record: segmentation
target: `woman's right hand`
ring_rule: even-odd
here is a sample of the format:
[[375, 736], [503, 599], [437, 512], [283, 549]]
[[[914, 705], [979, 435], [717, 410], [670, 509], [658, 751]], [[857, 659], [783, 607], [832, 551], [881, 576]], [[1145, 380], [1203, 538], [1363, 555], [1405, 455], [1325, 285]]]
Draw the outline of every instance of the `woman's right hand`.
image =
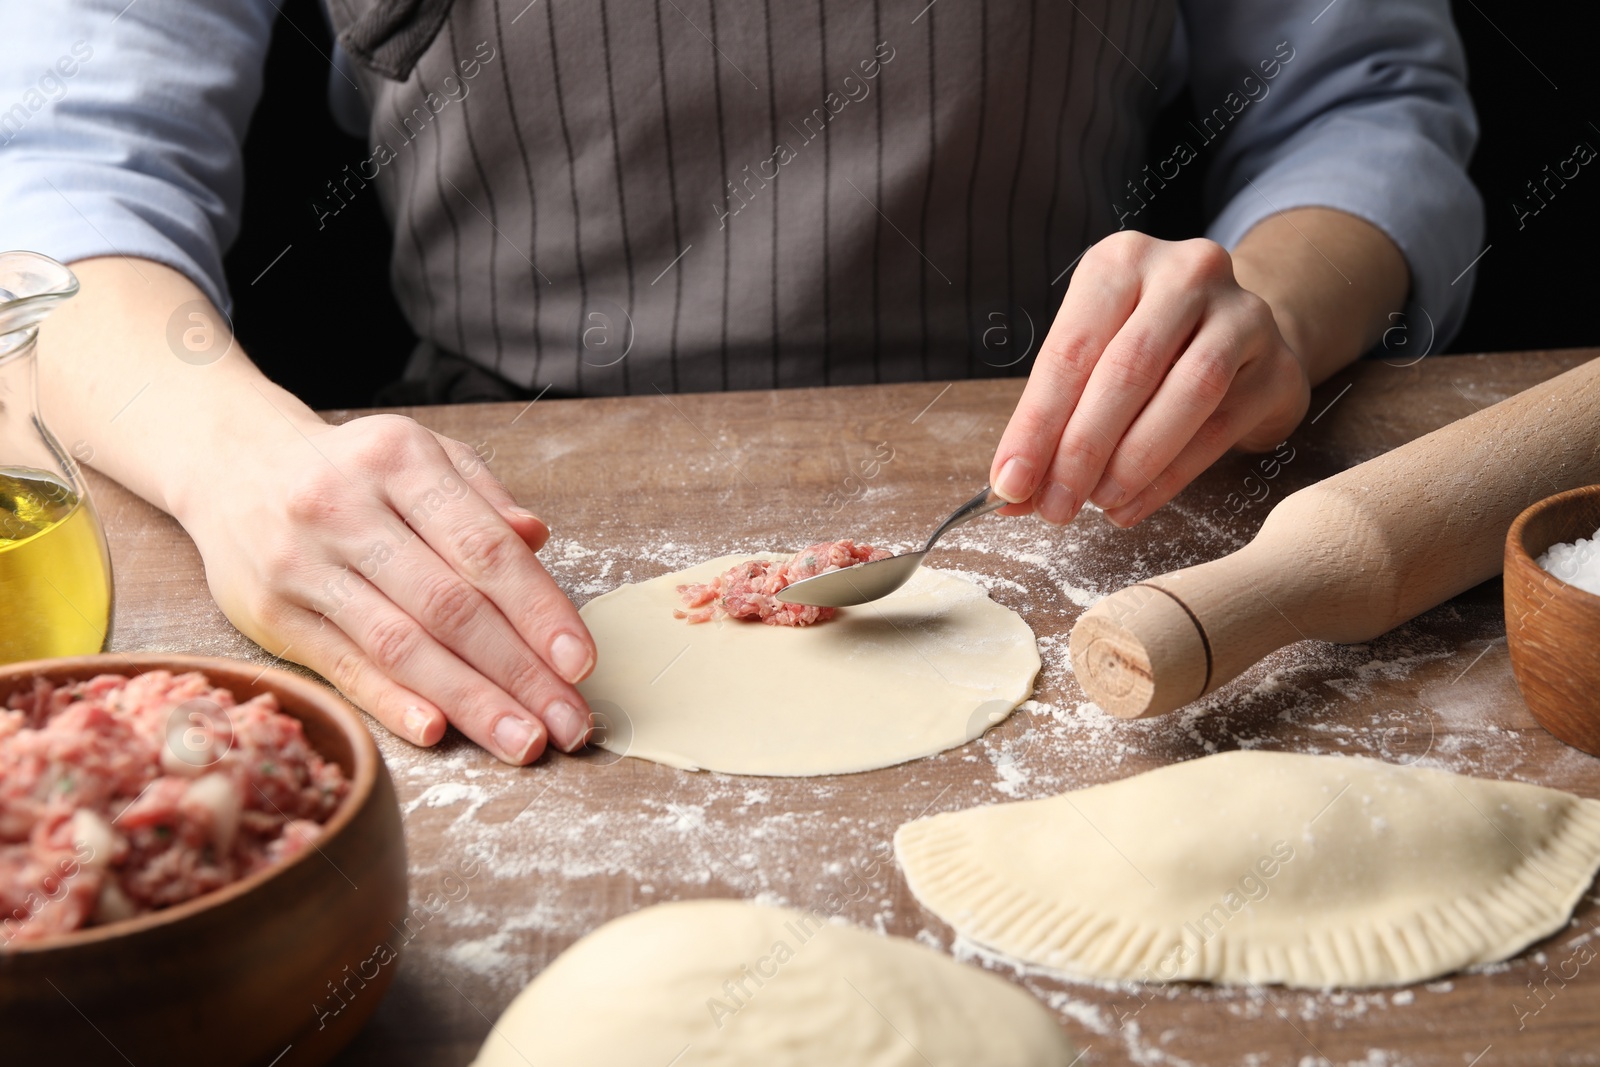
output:
[[392, 731], [422, 746], [438, 742], [449, 722], [504, 761], [522, 765], [540, 756], [548, 740], [569, 751], [584, 744], [592, 720], [574, 685], [591, 671], [597, 653], [584, 623], [535, 556], [549, 530], [519, 506], [473, 450], [398, 415], [370, 415], [334, 427], [261, 373], [240, 348], [225, 317], [183, 273], [151, 260], [109, 256], [73, 262], [82, 289], [41, 327], [39, 389], [47, 420], [76, 455], [179, 520], [200, 549], [212, 594], [231, 622], [270, 653], [315, 669]]
[[393, 732], [421, 746], [438, 742], [447, 722], [507, 763], [524, 764], [540, 756], [548, 739], [567, 752], [584, 745], [592, 723], [587, 706], [573, 686], [593, 669], [596, 648], [581, 618], [534, 554], [549, 535], [544, 523], [517, 504], [475, 451], [399, 415], [375, 415], [332, 426], [303, 410], [289, 415], [280, 408], [278, 447], [264, 447], [255, 433], [224, 459], [229, 478], [199, 496], [173, 501], [173, 509], [200, 549], [212, 595], [234, 625], [270, 652], [316, 670]]

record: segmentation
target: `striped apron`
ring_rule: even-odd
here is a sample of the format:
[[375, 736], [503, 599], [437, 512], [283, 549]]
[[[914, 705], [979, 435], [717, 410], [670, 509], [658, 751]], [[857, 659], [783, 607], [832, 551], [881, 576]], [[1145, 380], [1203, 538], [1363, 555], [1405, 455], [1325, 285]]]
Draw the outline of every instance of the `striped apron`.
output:
[[369, 156], [342, 181], [375, 184], [393, 228], [392, 282], [416, 334], [516, 390], [582, 395], [719, 390], [987, 376], [1026, 372], [1082, 250], [1118, 226], [1111, 203], [1139, 168], [1175, 13], [1169, 0], [367, 0], [330, 0], [330, 13], [369, 107]]

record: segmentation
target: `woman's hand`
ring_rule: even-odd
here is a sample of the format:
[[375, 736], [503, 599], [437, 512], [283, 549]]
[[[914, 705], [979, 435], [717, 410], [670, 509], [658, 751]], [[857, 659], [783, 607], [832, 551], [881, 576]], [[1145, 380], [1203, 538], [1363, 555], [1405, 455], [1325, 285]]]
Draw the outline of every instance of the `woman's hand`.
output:
[[264, 448], [256, 436], [218, 465], [230, 478], [173, 509], [200, 548], [213, 596], [235, 626], [270, 652], [313, 668], [394, 732], [422, 746], [436, 743], [449, 723], [507, 763], [524, 764], [540, 756], [548, 738], [565, 751], [582, 746], [590, 729], [590, 712], [572, 685], [591, 672], [595, 647], [581, 618], [534, 555], [549, 535], [543, 522], [519, 507], [473, 449], [396, 415], [376, 415], [332, 427], [306, 412], [275, 422], [283, 432], [277, 447]]
[[993, 460], [990, 484], [1009, 502], [1004, 514], [1037, 513], [1049, 523], [1067, 523], [1091, 499], [1118, 526], [1132, 526], [1160, 507], [1230, 448], [1267, 450], [1285, 439], [1308, 410], [1310, 384], [1305, 366], [1285, 340], [1266, 301], [1238, 284], [1228, 252], [1208, 239], [1168, 242], [1123, 230], [1092, 246], [1080, 263]]
[[[41, 329], [40, 393], [49, 419], [79, 455], [182, 523], [200, 550], [211, 591], [230, 621], [271, 654], [309, 666], [398, 735], [425, 746], [439, 741], [448, 722], [503, 760], [520, 765], [539, 757], [549, 739], [568, 751], [585, 743], [591, 716], [573, 684], [591, 672], [597, 653], [586, 627], [534, 554], [549, 534], [542, 521], [520, 508], [472, 449], [396, 415], [370, 416], [333, 427], [258, 371], [236, 342], [225, 318], [184, 274], [149, 260], [104, 256], [73, 263], [83, 289]], [[196, 350], [180, 327], [204, 325], [204, 345]]]

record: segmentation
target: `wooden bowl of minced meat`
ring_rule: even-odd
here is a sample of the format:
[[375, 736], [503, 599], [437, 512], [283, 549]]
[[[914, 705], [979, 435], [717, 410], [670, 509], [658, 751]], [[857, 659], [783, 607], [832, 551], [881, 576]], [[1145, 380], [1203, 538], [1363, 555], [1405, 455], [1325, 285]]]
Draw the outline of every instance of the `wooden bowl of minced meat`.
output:
[[1504, 561], [1504, 602], [1510, 659], [1519, 688], [1533, 716], [1557, 738], [1591, 754], [1600, 755], [1600, 484], [1552, 495], [1527, 508], [1508, 530]]
[[326, 686], [287, 671], [224, 659], [160, 654], [109, 654], [0, 665], [0, 1034], [6, 1063], [307, 1066], [327, 1062], [373, 1013], [394, 975], [407, 905], [405, 851], [395, 789], [360, 716]]

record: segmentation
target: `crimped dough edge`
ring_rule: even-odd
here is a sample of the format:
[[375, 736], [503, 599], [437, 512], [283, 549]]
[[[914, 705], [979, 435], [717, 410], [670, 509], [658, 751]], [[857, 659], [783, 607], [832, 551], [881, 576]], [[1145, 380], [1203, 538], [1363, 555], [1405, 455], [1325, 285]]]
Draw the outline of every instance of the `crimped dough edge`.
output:
[[[1314, 928], [1287, 944], [1270, 944], [1248, 930], [1228, 925], [1204, 943], [1183, 931], [1107, 913], [1065, 898], [1051, 899], [1008, 883], [1003, 873], [984, 868], [970, 853], [971, 835], [982, 831], [981, 807], [937, 815], [901, 825], [894, 838], [897, 859], [915, 899], [966, 938], [1013, 959], [1082, 979], [1274, 984], [1304, 988], [1369, 987], [1413, 984], [1474, 965], [1500, 961], [1562, 928], [1600, 867], [1600, 802], [1553, 790], [1569, 800], [1556, 832], [1502, 878], [1457, 897], [1415, 909], [1399, 920]], [[1193, 950], [1185, 960], [1175, 950], [1186, 943]]]

